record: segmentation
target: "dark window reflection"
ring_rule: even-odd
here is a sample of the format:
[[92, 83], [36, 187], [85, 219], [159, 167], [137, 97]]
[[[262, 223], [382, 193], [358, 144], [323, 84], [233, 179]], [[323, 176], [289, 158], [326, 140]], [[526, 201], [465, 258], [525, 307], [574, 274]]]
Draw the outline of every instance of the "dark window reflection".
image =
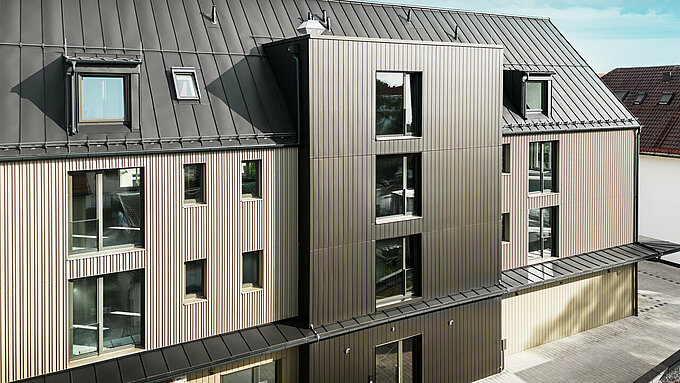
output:
[[410, 236], [376, 241], [375, 271], [376, 273], [376, 286], [375, 290], [377, 305], [387, 304], [407, 298], [418, 293], [418, 272], [416, 268], [419, 261], [419, 251], [420, 245], [418, 236]]
[[242, 198], [260, 198], [260, 161], [243, 161], [242, 164]]
[[413, 337], [386, 344], [375, 347], [375, 383], [415, 383], [420, 381], [419, 376], [419, 362], [420, 358], [419, 347], [420, 337]]
[[251, 252], [247, 252], [243, 254], [243, 277], [242, 286], [245, 288], [258, 288], [262, 286], [260, 278], [261, 272], [261, 251], [253, 251]]
[[72, 357], [81, 357], [98, 353], [98, 341], [99, 327], [97, 309], [97, 278], [88, 278], [72, 281], [72, 325], [71, 329], [72, 341]]
[[376, 159], [376, 213], [377, 217], [410, 214], [417, 214], [419, 209], [418, 202], [418, 195], [419, 175], [417, 170], [419, 165], [419, 156], [415, 155], [400, 155], [398, 156], [378, 156]]
[[420, 74], [394, 72], [377, 72], [376, 77], [376, 134], [380, 136], [385, 135], [419, 135], [421, 109], [421, 78]]
[[71, 180], [71, 251], [96, 251], [98, 248], [98, 232], [99, 222], [97, 210], [97, 174], [93, 172], [72, 173]]
[[557, 256], [557, 252], [555, 248], [557, 228], [557, 207], [549, 207], [551, 208], [529, 209], [529, 259], [536, 259], [546, 257], [552, 257]]
[[531, 142], [529, 145], [529, 192], [556, 192], [557, 190], [554, 171], [557, 167], [557, 142]]
[[205, 168], [203, 164], [190, 164], [188, 165], [184, 165], [184, 198], [186, 203], [205, 203], [204, 176], [204, 170]]
[[205, 260], [196, 260], [196, 261], [185, 262], [185, 275], [186, 285], [185, 298], [205, 298]]
[[143, 216], [141, 189], [141, 168], [128, 169], [107, 170], [103, 172], [103, 243], [104, 247], [123, 245], [141, 245], [141, 231]]

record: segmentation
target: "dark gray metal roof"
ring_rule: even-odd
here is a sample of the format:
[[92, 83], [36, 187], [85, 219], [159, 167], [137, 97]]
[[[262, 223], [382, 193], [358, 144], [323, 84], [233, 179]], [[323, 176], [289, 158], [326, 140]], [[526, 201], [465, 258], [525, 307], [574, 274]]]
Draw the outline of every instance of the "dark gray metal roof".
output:
[[680, 251], [680, 245], [664, 241], [650, 239], [646, 239], [640, 242], [587, 253], [508, 270], [502, 272], [501, 284], [507, 293], [511, 293], [588, 274], [634, 263], [647, 259], [659, 257], [663, 255]]
[[[165, 150], [196, 150], [255, 145], [282, 145], [295, 143], [296, 130], [261, 44], [298, 35], [296, 29], [310, 11], [319, 18], [326, 10], [331, 20], [331, 33], [335, 35], [394, 39], [499, 44], [505, 47], [505, 68], [533, 72], [554, 72], [553, 118], [543, 121], [525, 121], [508, 106], [503, 112], [505, 134], [559, 130], [627, 128], [638, 126], [633, 118], [608, 90], [589, 66], [548, 19], [510, 16], [370, 3], [328, 0], [216, 0], [218, 23], [214, 26], [210, 20], [212, 0], [145, 1], [71, 0], [56, 1], [2, 0], [0, 8], [0, 113], [3, 122], [0, 131], [0, 159], [33, 158], [40, 156], [77, 156]], [[65, 127], [64, 78], [63, 57], [66, 53], [71, 56], [138, 56], [142, 59], [140, 85], [141, 131], [134, 133], [84, 134], [69, 136]], [[202, 99], [200, 103], [179, 103], [173, 99], [168, 70], [173, 66], [197, 67]], [[410, 21], [406, 17], [412, 9]]]

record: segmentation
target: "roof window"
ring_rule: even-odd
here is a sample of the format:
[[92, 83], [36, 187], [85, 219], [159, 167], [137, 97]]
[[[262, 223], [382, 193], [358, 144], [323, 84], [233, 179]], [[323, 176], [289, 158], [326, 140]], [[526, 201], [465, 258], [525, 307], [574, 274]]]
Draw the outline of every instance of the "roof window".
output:
[[639, 92], [634, 101], [635, 106], [636, 105], [640, 105], [643, 102], [646, 97], [646, 93], [644, 92]]
[[200, 93], [197, 84], [195, 68], [185, 67], [174, 67], [172, 70], [173, 79], [177, 100], [193, 100], [197, 101], [200, 100]]
[[616, 98], [621, 102], [623, 102], [629, 93], [629, 91], [615, 91], [613, 92]]
[[661, 97], [658, 103], [660, 105], [668, 105], [671, 101], [673, 98], [675, 94], [670, 92], [664, 92], [661, 96]]

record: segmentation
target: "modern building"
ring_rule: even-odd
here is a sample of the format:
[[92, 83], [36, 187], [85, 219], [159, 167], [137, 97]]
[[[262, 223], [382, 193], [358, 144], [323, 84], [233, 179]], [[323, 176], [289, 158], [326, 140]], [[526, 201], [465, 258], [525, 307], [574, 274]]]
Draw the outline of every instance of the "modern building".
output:
[[660, 66], [652, 67], [618, 68], [604, 76], [603, 80], [619, 99], [638, 120], [642, 126], [640, 134], [640, 164], [639, 175], [640, 183], [639, 222], [641, 235], [662, 239], [680, 243], [680, 220], [679, 216], [680, 204], [673, 196], [675, 191], [680, 189], [680, 97], [680, 66]]
[[637, 243], [637, 145], [639, 124], [548, 19], [334, 0], [164, 1], [0, 1], [0, 278], [0, 382], [40, 382], [468, 382], [500, 372], [505, 355], [637, 313], [636, 262], [677, 249], [671, 243]]

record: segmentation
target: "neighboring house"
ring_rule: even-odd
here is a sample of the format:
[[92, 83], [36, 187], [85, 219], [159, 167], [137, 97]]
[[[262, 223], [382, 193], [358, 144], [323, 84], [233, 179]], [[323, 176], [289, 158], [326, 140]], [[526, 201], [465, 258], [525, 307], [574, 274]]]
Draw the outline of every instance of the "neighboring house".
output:
[[635, 197], [638, 124], [548, 19], [342, 1], [311, 0], [185, 1], [1, 1], [0, 6], [0, 305], [0, 382], [129, 382], [185, 380], [191, 382], [469, 382], [501, 371], [503, 356], [633, 314], [637, 311], [637, 262], [675, 249], [671, 244], [637, 244]]
[[660, 66], [654, 67], [619, 68], [612, 71], [602, 78], [609, 88], [616, 94], [619, 99], [638, 120], [642, 126], [640, 133], [639, 198], [639, 233], [643, 235], [676, 242], [680, 242], [680, 202], [675, 196], [675, 191], [680, 190], [680, 66]]

